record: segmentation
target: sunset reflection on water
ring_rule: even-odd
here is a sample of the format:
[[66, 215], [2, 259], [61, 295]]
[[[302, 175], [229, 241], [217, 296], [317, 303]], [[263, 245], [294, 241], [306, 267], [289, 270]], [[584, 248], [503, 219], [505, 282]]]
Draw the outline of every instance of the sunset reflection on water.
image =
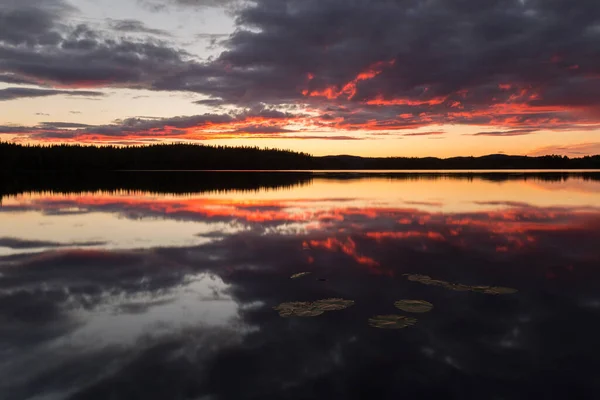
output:
[[[598, 387], [591, 374], [600, 354], [592, 349], [600, 330], [600, 300], [596, 282], [600, 263], [600, 180], [575, 177], [549, 181], [537, 177], [497, 180], [457, 177], [396, 179], [392, 176], [322, 176], [307, 184], [277, 188], [175, 194], [124, 190], [57, 194], [46, 192], [4, 195], [0, 212], [0, 313], [3, 323], [0, 371], [6, 378], [0, 387], [6, 398], [139, 398], [219, 398], [359, 398], [368, 391], [376, 398], [389, 398], [405, 393], [460, 398], [463, 388], [491, 391], [489, 398], [523, 398], [530, 389], [542, 394], [578, 393], [585, 397]], [[382, 332], [367, 325], [372, 315], [395, 313], [394, 302], [404, 298], [424, 299], [434, 304], [434, 310], [403, 331]], [[354, 299], [354, 307], [306, 319], [282, 319], [271, 308], [288, 301], [313, 301], [326, 298]], [[404, 274], [420, 274], [467, 285], [488, 285], [515, 288], [518, 293], [500, 296], [456, 292], [408, 281]], [[288, 277], [303, 270], [312, 274], [294, 281]], [[230, 378], [238, 381], [238, 389], [227, 383]], [[561, 385], [551, 384], [560, 375]]]

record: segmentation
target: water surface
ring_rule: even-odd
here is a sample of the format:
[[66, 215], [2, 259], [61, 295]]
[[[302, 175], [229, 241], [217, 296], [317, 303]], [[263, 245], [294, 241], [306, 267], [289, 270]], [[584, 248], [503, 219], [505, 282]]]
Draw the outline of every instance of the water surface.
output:
[[[131, 173], [85, 179], [55, 176], [13, 178], [0, 184], [0, 398], [5, 399], [461, 399], [599, 398], [600, 316], [600, 176], [593, 173], [509, 173], [370, 174], [334, 173]], [[310, 317], [283, 317], [273, 308], [287, 302], [313, 302], [331, 297], [355, 301], [352, 306]], [[403, 329], [378, 329], [368, 322], [377, 315], [394, 315], [417, 319]], [[407, 312], [393, 306], [400, 300], [422, 300], [434, 306], [429, 312]], [[508, 287], [516, 293], [488, 294], [478, 286]], [[406, 275], [426, 275], [447, 284], [425, 284]]]

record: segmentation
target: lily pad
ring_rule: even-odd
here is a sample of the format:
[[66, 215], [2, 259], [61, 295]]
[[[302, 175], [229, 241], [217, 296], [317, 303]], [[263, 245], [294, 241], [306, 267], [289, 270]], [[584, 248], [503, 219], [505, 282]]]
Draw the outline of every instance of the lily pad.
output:
[[326, 299], [317, 301], [313, 303], [316, 309], [324, 311], [336, 311], [345, 309], [353, 305], [355, 301], [336, 298]]
[[394, 303], [394, 306], [399, 309], [406, 312], [419, 313], [423, 313], [431, 311], [433, 307], [432, 303], [422, 300], [401, 300]]
[[283, 317], [294, 317], [292, 316], [301, 317], [313, 317], [321, 315], [325, 312], [313, 309], [297, 309], [287, 315], [282, 315], [280, 311], [280, 315]]
[[325, 312], [342, 310], [353, 305], [355, 301], [342, 299], [326, 299], [313, 302], [295, 302], [283, 303], [273, 308], [274, 310], [278, 311], [281, 317], [314, 317], [322, 314]]
[[274, 307], [274, 310], [278, 311], [281, 317], [291, 317], [295, 316], [300, 317], [307, 317], [316, 316], [322, 314], [323, 312], [317, 312], [310, 307], [311, 303], [307, 302], [291, 302], [287, 303], [283, 303], [278, 306]]
[[400, 315], [381, 315], [370, 318], [368, 322], [371, 327], [383, 329], [402, 329], [413, 325], [418, 321], [414, 318]]
[[293, 279], [297, 279], [308, 275], [312, 273], [310, 272], [300, 272], [302, 273], [297, 273], [291, 276], [290, 278]]
[[474, 285], [467, 285], [448, 282], [440, 280], [437, 280], [425, 275], [420, 275], [416, 274], [412, 275], [407, 274], [408, 281], [418, 282], [427, 285], [437, 286], [456, 291], [468, 291], [493, 295], [508, 294], [513, 294], [518, 292], [517, 290], [512, 288], [488, 286]]
[[518, 292], [516, 289], [504, 287], [488, 287], [484, 289], [483, 293], [495, 295], [508, 294], [513, 294]]

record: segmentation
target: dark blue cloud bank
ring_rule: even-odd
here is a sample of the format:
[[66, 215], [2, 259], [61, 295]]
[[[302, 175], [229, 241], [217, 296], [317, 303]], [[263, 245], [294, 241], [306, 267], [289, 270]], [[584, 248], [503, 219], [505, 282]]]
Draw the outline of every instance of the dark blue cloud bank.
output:
[[[460, 0], [308, 0], [202, 1], [184, 0], [139, 2], [164, 13], [171, 7], [227, 7], [235, 22], [235, 30], [219, 41], [221, 53], [207, 60], [184, 50], [163, 31], [136, 20], [109, 20], [102, 30], [81, 20], [77, 10], [62, 0], [10, 2], [0, 10], [0, 81], [11, 85], [30, 84], [41, 88], [8, 87], [0, 95], [0, 100], [57, 95], [86, 95], [66, 88], [121, 88], [194, 93], [205, 97], [197, 102], [214, 108], [214, 113], [185, 118], [230, 119], [229, 111], [268, 107], [282, 111], [298, 108], [316, 111], [305, 124], [313, 131], [332, 129], [339, 131], [382, 130], [387, 131], [443, 124], [460, 124], [496, 127], [493, 136], [529, 135], [540, 130], [598, 129], [598, 92], [600, 88], [600, 55], [597, 44], [600, 37], [600, 4], [594, 0], [496, 0], [492, 1]], [[172, 119], [140, 121], [147, 130], [169, 126]], [[132, 126], [125, 121], [110, 128], [125, 131]], [[103, 93], [89, 90], [87, 96], [98, 96]], [[55, 138], [64, 139], [64, 132], [55, 132]], [[286, 133], [282, 125], [277, 133]]]

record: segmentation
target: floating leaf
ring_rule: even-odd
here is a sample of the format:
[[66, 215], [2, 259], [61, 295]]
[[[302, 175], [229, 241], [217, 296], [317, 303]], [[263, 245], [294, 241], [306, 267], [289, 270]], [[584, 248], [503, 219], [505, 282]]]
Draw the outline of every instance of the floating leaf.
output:
[[275, 307], [274, 310], [278, 311], [281, 317], [312, 317], [320, 315], [325, 312], [342, 310], [353, 305], [355, 301], [342, 299], [326, 299], [313, 302], [295, 302], [283, 303]]
[[313, 317], [321, 315], [325, 312], [321, 311], [312, 309], [299, 309], [288, 315], [283, 315], [281, 316], [288, 317], [296, 316], [299, 317]]
[[433, 308], [433, 304], [423, 300], [401, 300], [394, 303], [395, 307], [406, 312], [418, 313], [422, 313], [429, 312]]
[[408, 317], [400, 315], [379, 315], [369, 319], [369, 326], [382, 329], [400, 329], [408, 327], [413, 325], [418, 321], [414, 318]]
[[518, 292], [516, 289], [504, 287], [487, 287], [483, 292], [483, 293], [495, 295], [506, 294], [513, 294]]
[[295, 274], [290, 277], [291, 279], [295, 279], [303, 277], [307, 275], [311, 274], [311, 272], [303, 272]]
[[324, 311], [336, 311], [345, 309], [353, 305], [355, 301], [342, 299], [332, 298], [334, 299], [326, 299], [317, 301], [313, 303], [316, 309]]
[[407, 275], [406, 275], [409, 281], [418, 282], [427, 285], [437, 286], [456, 291], [470, 291], [474, 292], [494, 295], [507, 294], [513, 294], [517, 292], [517, 290], [512, 288], [474, 285], [467, 285], [448, 282], [440, 280], [436, 280], [426, 275]]
[[291, 317], [295, 316], [300, 317], [312, 317], [317, 316], [323, 314], [323, 311], [317, 310], [312, 307], [312, 303], [308, 302], [291, 302], [287, 303], [283, 303], [273, 308], [279, 312], [280, 316], [285, 317]]

